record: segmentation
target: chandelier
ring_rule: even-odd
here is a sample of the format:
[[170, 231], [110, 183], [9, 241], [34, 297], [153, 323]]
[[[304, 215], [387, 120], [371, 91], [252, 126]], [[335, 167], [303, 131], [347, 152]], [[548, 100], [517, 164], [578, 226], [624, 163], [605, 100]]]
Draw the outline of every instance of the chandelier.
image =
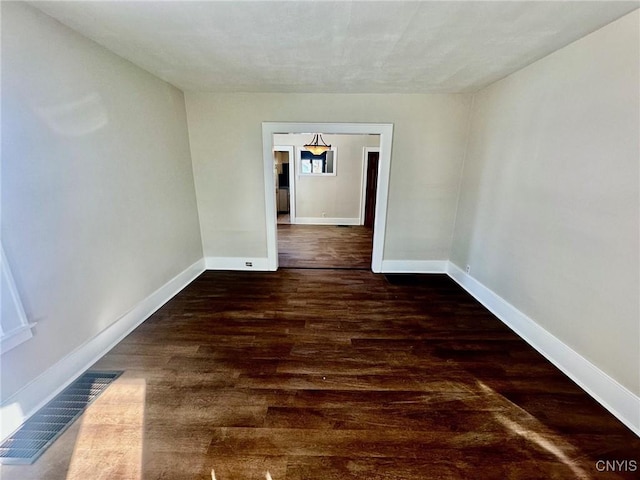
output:
[[319, 155], [325, 152], [331, 148], [331, 144], [327, 145], [324, 141], [321, 135], [316, 133], [310, 143], [304, 145], [304, 148], [311, 152], [314, 155]]

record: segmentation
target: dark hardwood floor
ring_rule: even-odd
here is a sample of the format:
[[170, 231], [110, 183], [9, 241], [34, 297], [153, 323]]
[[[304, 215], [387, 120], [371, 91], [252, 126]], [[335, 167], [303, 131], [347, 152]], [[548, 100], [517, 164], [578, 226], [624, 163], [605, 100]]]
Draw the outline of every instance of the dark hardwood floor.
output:
[[2, 466], [2, 480], [57, 479], [210, 479], [213, 468], [218, 480], [265, 480], [267, 472], [273, 480], [573, 479], [637, 478], [637, 472], [598, 472], [597, 460], [640, 460], [640, 439], [444, 275], [384, 277], [365, 270], [291, 269], [270, 273], [246, 272], [205, 272], [100, 360], [93, 368], [126, 371], [33, 466]]
[[349, 269], [370, 269], [373, 240], [373, 229], [361, 226], [305, 225], [291, 224], [278, 224], [278, 259], [280, 268], [326, 268]]

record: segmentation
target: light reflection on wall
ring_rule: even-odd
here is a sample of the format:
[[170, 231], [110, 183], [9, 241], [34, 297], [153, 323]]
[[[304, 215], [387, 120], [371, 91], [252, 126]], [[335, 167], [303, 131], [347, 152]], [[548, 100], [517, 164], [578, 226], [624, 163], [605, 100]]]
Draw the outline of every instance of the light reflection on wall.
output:
[[95, 132], [108, 124], [108, 114], [101, 97], [98, 93], [91, 93], [77, 100], [49, 106], [36, 106], [35, 110], [39, 116], [54, 132], [63, 136], [71, 136], [76, 137], [86, 135]]

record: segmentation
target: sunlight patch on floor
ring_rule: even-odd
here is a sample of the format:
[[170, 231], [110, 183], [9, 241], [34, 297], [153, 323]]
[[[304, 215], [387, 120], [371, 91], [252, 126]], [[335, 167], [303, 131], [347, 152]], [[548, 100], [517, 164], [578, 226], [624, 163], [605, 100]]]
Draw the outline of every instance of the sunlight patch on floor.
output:
[[508, 400], [481, 381], [477, 381], [479, 388], [486, 394], [492, 397], [491, 401], [492, 405], [504, 405], [505, 407], [502, 412], [494, 412], [493, 417], [508, 430], [535, 444], [541, 449], [552, 454], [559, 461], [572, 471], [576, 479], [587, 479], [592, 478], [576, 462], [571, 459], [571, 452], [575, 458], [579, 455], [575, 447], [563, 439], [548, 428], [535, 417], [519, 406]]
[[[223, 479], [219, 479], [216, 477], [214, 469], [213, 470], [212, 468], [211, 473], [212, 480], [225, 480]], [[269, 471], [265, 472], [265, 480], [273, 480], [271, 476]]]
[[521, 436], [527, 440], [536, 444], [541, 448], [552, 454], [572, 471], [576, 478], [587, 480], [591, 477], [580, 467], [568, 457], [564, 450], [567, 447], [561, 445], [553, 439], [547, 438], [541, 434], [536, 432], [531, 429], [526, 427], [515, 421], [510, 420], [505, 415], [494, 413], [495, 419], [513, 432]]
[[90, 405], [80, 419], [82, 423], [77, 437], [66, 480], [107, 479], [115, 479], [142, 480], [142, 468], [146, 383], [144, 379], [135, 379], [119, 378], [97, 400]]
[[17, 401], [6, 406], [0, 407], [0, 438], [4, 439], [12, 434], [12, 432], [18, 428], [24, 420], [24, 415], [21, 406]]

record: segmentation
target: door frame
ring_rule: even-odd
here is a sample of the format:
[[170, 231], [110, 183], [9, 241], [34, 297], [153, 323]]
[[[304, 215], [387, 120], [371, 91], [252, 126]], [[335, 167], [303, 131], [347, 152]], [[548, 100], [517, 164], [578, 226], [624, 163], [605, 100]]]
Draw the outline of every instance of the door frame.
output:
[[[289, 208], [290, 222], [291, 224], [295, 223], [295, 171], [294, 173], [295, 165], [295, 147], [287, 145], [274, 145], [272, 152], [281, 151], [285, 151], [289, 153]], [[276, 203], [276, 223], [277, 221], [277, 205]], [[274, 182], [275, 184], [275, 177]]]
[[366, 196], [367, 180], [367, 173], [369, 158], [369, 153], [374, 152], [380, 153], [380, 147], [363, 147], [363, 161], [361, 194], [360, 217], [360, 225], [364, 225], [365, 221]]
[[380, 136], [379, 148], [380, 152], [373, 239], [372, 259], [371, 268], [373, 272], [378, 273], [382, 272], [382, 264], [386, 233], [388, 196], [393, 136], [393, 124], [345, 123], [310, 123], [288, 122], [262, 122], [262, 131], [264, 176], [267, 259], [268, 270], [273, 271], [278, 270], [277, 231], [277, 210], [273, 191], [275, 183], [273, 163], [273, 134], [311, 134], [317, 133], [330, 134], [372, 134]]

